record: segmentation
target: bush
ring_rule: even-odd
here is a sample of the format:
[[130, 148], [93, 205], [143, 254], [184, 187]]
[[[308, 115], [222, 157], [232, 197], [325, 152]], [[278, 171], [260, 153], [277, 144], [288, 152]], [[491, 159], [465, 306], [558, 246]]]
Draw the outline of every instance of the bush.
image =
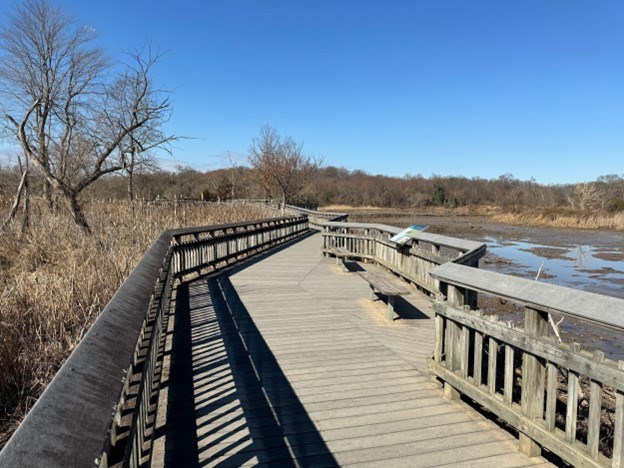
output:
[[611, 212], [620, 212], [624, 211], [624, 200], [621, 198], [614, 198], [610, 203], [608, 209]]

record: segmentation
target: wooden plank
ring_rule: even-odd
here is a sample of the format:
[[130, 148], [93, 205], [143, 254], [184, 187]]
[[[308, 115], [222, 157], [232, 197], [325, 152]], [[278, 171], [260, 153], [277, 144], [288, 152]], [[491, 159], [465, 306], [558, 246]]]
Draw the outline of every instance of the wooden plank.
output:
[[[545, 363], [535, 356], [525, 351], [523, 355], [522, 376], [522, 383], [521, 406], [523, 415], [533, 420], [541, 419], [543, 417], [545, 378]], [[525, 311], [524, 330], [526, 334], [535, 337], [541, 337], [547, 333], [548, 320], [547, 315], [542, 312], [526, 307]], [[520, 448], [522, 452], [531, 457], [540, 455], [542, 449], [539, 445], [524, 434], [520, 434]]]
[[545, 426], [547, 430], [551, 431], [555, 430], [557, 396], [558, 370], [556, 365], [548, 361], [547, 366], [547, 377], [546, 400]]
[[357, 273], [377, 291], [385, 295], [406, 295], [411, 293], [412, 291], [407, 284], [400, 282], [400, 280], [388, 273], [363, 271]]
[[[579, 381], [579, 375], [572, 371], [568, 371], [568, 387], [566, 413], [566, 422], [565, 426], [566, 440], [569, 444], [575, 442], [576, 438], [578, 403], [579, 392], [580, 388]], [[577, 343], [573, 343], [571, 347], [571, 352], [578, 354], [580, 351], [580, 345]]]
[[498, 346], [496, 340], [490, 337], [488, 340], [488, 370], [487, 381], [488, 391], [490, 395], [494, 395], [496, 392], [496, 383], [497, 361], [497, 350]]
[[[476, 385], [481, 385], [482, 381], [482, 370], [483, 348], [483, 335], [480, 331], [475, 331], [474, 334], [474, 381], [478, 384]], [[477, 317], [482, 318], [483, 316], [483, 311], [477, 309], [476, 314]]]
[[[599, 449], [600, 431], [602, 400], [602, 384], [594, 380], [591, 380], [590, 385], [590, 397], [587, 444], [588, 448], [588, 452], [594, 459], [598, 458]], [[604, 353], [600, 351], [595, 351], [593, 355], [595, 361], [600, 362], [604, 360]]]
[[509, 405], [511, 405], [512, 401], [513, 385], [515, 373], [514, 362], [514, 351], [512, 347], [508, 345], [505, 345], [505, 354], [504, 377], [504, 402]]
[[[444, 317], [437, 323], [427, 309], [428, 299], [411, 291], [404, 299], [423, 311], [422, 318], [403, 320], [390, 327], [374, 313], [377, 308], [363, 301], [370, 287], [354, 275], [342, 275], [332, 266], [333, 260], [321, 256], [319, 236], [314, 236], [246, 268], [234, 271], [229, 280], [219, 277], [209, 296], [199, 289], [191, 294], [194, 345], [188, 370], [194, 372], [193, 396], [183, 400], [186, 406], [195, 410], [197, 419], [189, 424], [197, 436], [195, 450], [165, 453], [162, 458], [169, 464], [244, 465], [258, 464], [343, 465], [354, 463], [389, 465], [398, 460], [411, 461], [413, 466], [426, 463], [450, 463], [489, 456], [519, 458], [512, 437], [460, 402], [450, 403], [443, 398], [443, 393], [424, 371], [426, 358], [434, 348], [435, 328], [444, 330]], [[173, 434], [168, 443], [158, 445], [166, 450], [181, 441]], [[231, 317], [236, 324], [229, 331], [224, 327], [224, 317]], [[245, 344], [234, 356], [232, 345], [236, 338]], [[467, 341], [464, 326], [459, 336], [463, 349]], [[216, 290], [223, 297], [215, 302]], [[438, 346], [440, 360], [444, 350]]]
[[[620, 468], [624, 467], [624, 389], [619, 387], [616, 391], [615, 413], [614, 432], [614, 438], [613, 455], [612, 468]], [[619, 361], [618, 369], [624, 371], [624, 361]]]

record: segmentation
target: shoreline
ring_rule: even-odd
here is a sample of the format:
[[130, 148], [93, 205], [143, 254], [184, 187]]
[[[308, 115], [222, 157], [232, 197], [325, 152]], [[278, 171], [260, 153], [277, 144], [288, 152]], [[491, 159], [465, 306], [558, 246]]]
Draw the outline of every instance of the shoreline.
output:
[[410, 216], [415, 217], [446, 218], [474, 218], [482, 222], [487, 221], [488, 223], [531, 228], [545, 228], [571, 230], [624, 232], [624, 212], [609, 213], [605, 212], [583, 212], [571, 210], [566, 208], [538, 209], [513, 208], [509, 211], [499, 207], [485, 206], [476, 206], [452, 208], [433, 207], [416, 209], [371, 207], [373, 206], [357, 207], [342, 205], [329, 205], [318, 208], [321, 211], [345, 212], [354, 218], [367, 217], [382, 217], [386, 218]]

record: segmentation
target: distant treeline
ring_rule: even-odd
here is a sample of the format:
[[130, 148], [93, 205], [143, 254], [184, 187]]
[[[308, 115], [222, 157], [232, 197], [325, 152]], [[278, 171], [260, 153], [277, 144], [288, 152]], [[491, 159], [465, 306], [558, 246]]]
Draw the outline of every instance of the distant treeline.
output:
[[[599, 177], [596, 181], [572, 184], [542, 185], [533, 180], [518, 180], [508, 173], [492, 179], [451, 176], [436, 176], [408, 175], [397, 177], [369, 174], [363, 171], [328, 166], [320, 169], [318, 176], [291, 202], [313, 207], [328, 205], [368, 206], [400, 208], [420, 208], [430, 206], [442, 206], [452, 208], [462, 206], [484, 206], [544, 208], [564, 207], [585, 210], [624, 211], [624, 178], [619, 175], [607, 175]], [[234, 198], [279, 198], [279, 194], [271, 193], [271, 189], [259, 183], [254, 170], [241, 166], [204, 172], [181, 166], [175, 171], [160, 170], [134, 175], [133, 197], [146, 200], [179, 198], [211, 201], [224, 201]], [[101, 199], [120, 199], [128, 197], [127, 179], [120, 174], [101, 178], [83, 196]], [[13, 168], [0, 168], [0, 196], [10, 197], [14, 194], [20, 177], [18, 170]], [[41, 190], [42, 183], [36, 176], [32, 182], [34, 194]]]

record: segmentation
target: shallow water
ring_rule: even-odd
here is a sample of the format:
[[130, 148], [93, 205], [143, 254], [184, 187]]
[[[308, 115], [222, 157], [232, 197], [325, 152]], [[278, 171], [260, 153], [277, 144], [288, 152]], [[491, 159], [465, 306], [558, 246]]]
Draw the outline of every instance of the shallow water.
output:
[[540, 270], [539, 281], [624, 298], [624, 262], [621, 258], [621, 245], [615, 245], [610, 249], [606, 249], [604, 245], [579, 244], [560, 242], [546, 244], [522, 240], [514, 240], [490, 236], [484, 237], [489, 253], [507, 260], [512, 263], [500, 261], [484, 261], [481, 268], [528, 278], [534, 280]]

